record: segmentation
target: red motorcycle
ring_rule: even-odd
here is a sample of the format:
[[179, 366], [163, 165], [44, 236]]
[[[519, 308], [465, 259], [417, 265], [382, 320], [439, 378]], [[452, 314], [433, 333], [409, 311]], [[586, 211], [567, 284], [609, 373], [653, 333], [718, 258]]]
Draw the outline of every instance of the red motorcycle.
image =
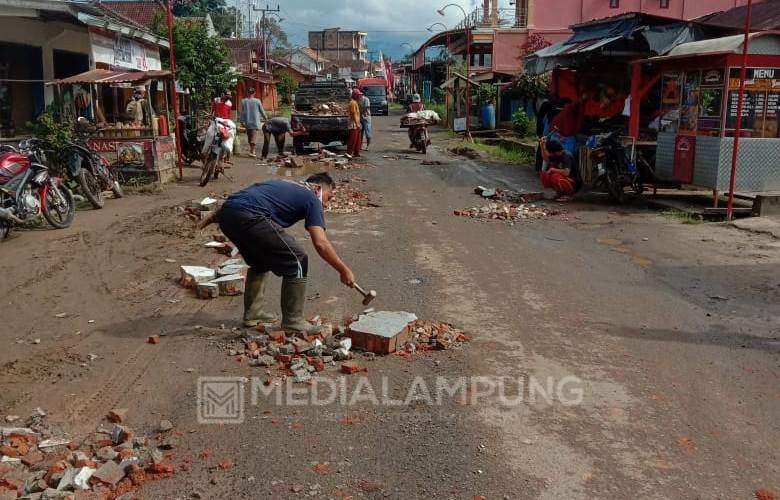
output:
[[23, 224], [41, 215], [54, 227], [59, 229], [69, 227], [75, 218], [75, 202], [72, 194], [60, 178], [50, 176], [48, 169], [45, 165], [46, 160], [41, 141], [33, 139], [21, 142], [18, 150], [9, 146], [3, 146], [0, 150], [0, 240], [6, 238], [14, 224]]

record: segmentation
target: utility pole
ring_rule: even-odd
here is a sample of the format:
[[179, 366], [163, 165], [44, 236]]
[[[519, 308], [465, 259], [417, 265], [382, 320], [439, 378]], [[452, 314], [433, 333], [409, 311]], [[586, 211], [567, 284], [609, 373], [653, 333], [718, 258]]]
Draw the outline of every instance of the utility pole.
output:
[[176, 71], [175, 56], [174, 33], [174, 19], [172, 11], [171, 0], [166, 0], [165, 3], [169, 45], [169, 51], [171, 78], [171, 95], [173, 107], [173, 115], [174, 137], [176, 145], [177, 158], [177, 162], [179, 173], [179, 178], [183, 179], [183, 172], [181, 146], [181, 131], [178, 117], [180, 112], [176, 87]]
[[271, 9], [267, 4], [265, 8], [257, 8], [253, 6], [253, 10], [257, 11], [262, 12], [261, 22], [263, 59], [264, 60], [263, 67], [265, 73], [268, 73], [268, 61], [267, 54], [268, 50], [268, 45], [266, 37], [266, 13], [280, 13], [280, 8], [279, 4], [275, 9]]

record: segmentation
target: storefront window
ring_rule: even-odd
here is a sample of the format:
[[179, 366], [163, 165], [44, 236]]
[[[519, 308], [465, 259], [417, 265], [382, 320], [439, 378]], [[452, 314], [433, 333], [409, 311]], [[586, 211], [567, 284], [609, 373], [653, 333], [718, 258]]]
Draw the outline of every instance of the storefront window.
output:
[[701, 73], [697, 71], [685, 73], [685, 83], [683, 87], [682, 98], [682, 103], [680, 117], [680, 124], [679, 128], [681, 132], [686, 132], [691, 133], [696, 131], [699, 114], [700, 96], [700, 87]]
[[681, 72], [664, 73], [662, 80], [661, 97], [661, 107], [659, 116], [656, 124], [650, 126], [659, 130], [659, 131], [677, 133], [679, 124], [679, 112], [681, 101]]

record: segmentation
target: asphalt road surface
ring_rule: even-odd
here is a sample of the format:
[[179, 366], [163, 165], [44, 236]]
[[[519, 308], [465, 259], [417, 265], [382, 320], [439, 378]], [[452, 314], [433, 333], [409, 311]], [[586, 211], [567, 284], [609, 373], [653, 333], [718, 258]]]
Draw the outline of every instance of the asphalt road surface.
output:
[[[617, 209], [595, 195], [586, 203], [545, 205], [559, 215], [509, 224], [454, 216], [454, 210], [486, 204], [471, 191], [477, 185], [538, 191], [538, 182], [530, 169], [453, 156], [443, 150], [449, 136], [437, 132], [428, 158], [442, 164], [421, 165], [422, 156], [410, 151], [397, 117], [375, 118], [376, 137], [365, 168], [334, 173], [370, 195], [377, 206], [354, 214], [327, 214], [329, 236], [362, 285], [377, 290], [376, 309], [411, 311], [421, 318], [450, 322], [466, 330], [473, 340], [459, 349], [401, 357], [359, 358], [368, 373], [341, 376], [335, 368], [324, 373], [329, 382], [343, 384], [344, 397], [314, 405], [309, 385], [290, 402], [288, 389], [277, 385], [282, 401], [246, 384], [243, 424], [206, 425], [196, 421], [198, 377], [256, 377], [278, 381], [275, 371], [236, 362], [227, 352], [240, 335], [241, 297], [201, 301], [178, 285], [179, 264], [213, 265], [223, 259], [202, 245], [213, 231], [195, 235], [179, 208], [210, 193], [219, 195], [268, 178], [297, 173], [238, 157], [230, 177], [198, 188], [196, 169], [187, 169], [184, 181], [166, 185], [162, 192], [108, 201], [104, 210], [81, 210], [70, 230], [25, 230], [0, 245], [2, 313], [0, 327], [0, 417], [45, 408], [52, 427], [76, 437], [92, 432], [112, 407], [129, 408], [128, 425], [150, 435], [161, 418], [172, 420], [179, 437], [171, 458], [182, 467], [172, 479], [148, 482], [138, 491], [142, 498], [400, 498], [653, 498], [752, 499], [757, 490], [780, 491], [780, 241], [719, 224], [685, 224], [635, 204]], [[344, 287], [306, 242], [312, 256], [306, 315], [337, 319], [362, 311], [359, 294]], [[468, 384], [463, 395], [438, 397], [442, 384]], [[272, 309], [278, 312], [278, 278], [268, 290]], [[159, 345], [145, 343], [154, 334], [164, 335]], [[235, 463], [228, 471], [215, 466], [226, 459]]]

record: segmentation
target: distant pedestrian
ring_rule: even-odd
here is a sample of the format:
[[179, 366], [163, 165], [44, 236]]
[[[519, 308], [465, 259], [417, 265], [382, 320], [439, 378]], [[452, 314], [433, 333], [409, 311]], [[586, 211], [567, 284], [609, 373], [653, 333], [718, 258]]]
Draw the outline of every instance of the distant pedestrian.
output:
[[258, 130], [260, 130], [263, 122], [269, 120], [261, 102], [261, 100], [255, 97], [255, 89], [251, 86], [248, 90], [248, 96], [241, 101], [241, 106], [240, 121], [244, 126], [246, 130], [250, 152], [249, 157], [256, 157], [256, 138]]
[[359, 105], [361, 113], [361, 121], [362, 133], [366, 141], [366, 145], [365, 150], [368, 151], [371, 143], [372, 135], [372, 118], [370, 106], [370, 101], [368, 97], [362, 94], [359, 101]]
[[350, 133], [347, 148], [347, 153], [353, 157], [359, 157], [360, 155], [362, 139], [361, 116], [359, 102], [362, 92], [358, 89], [354, 89], [351, 95], [351, 99], [348, 110], [348, 118], [349, 122], [348, 126]]
[[269, 153], [271, 136], [273, 136], [275, 141], [278, 153], [281, 156], [284, 152], [286, 137], [288, 133], [294, 137], [306, 134], [306, 129], [298, 120], [294, 118], [290, 121], [282, 117], [277, 117], [266, 121], [261, 128], [264, 135], [262, 153], [262, 158], [266, 159]]

